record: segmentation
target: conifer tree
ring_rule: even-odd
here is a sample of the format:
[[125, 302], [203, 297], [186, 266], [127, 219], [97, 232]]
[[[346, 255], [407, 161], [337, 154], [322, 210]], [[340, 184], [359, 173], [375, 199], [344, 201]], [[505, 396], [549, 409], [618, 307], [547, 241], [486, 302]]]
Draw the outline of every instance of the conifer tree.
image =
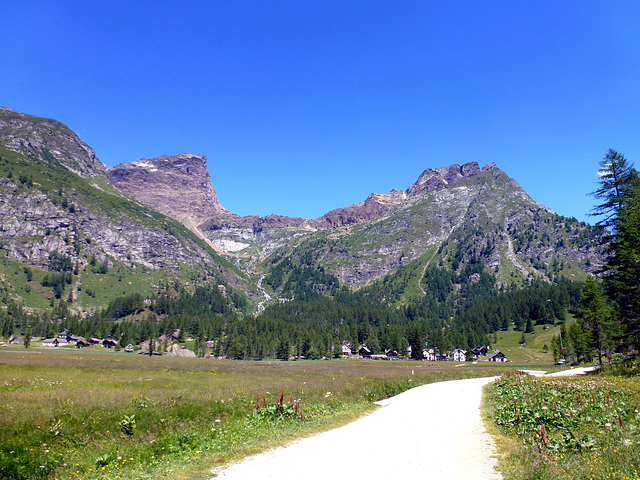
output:
[[592, 195], [603, 201], [592, 210], [592, 215], [605, 216], [597, 224], [609, 228], [611, 232], [610, 239], [611, 258], [605, 267], [605, 285], [610, 298], [617, 302], [622, 322], [626, 328], [627, 343], [640, 347], [640, 179], [638, 173], [622, 154], [610, 149], [607, 155], [600, 163], [600, 187]]
[[602, 287], [594, 278], [590, 276], [585, 283], [580, 300], [580, 305], [578, 309], [578, 321], [581, 327], [590, 333], [588, 338], [592, 346], [597, 350], [599, 364], [602, 364], [602, 355], [609, 345], [612, 337], [612, 309]]

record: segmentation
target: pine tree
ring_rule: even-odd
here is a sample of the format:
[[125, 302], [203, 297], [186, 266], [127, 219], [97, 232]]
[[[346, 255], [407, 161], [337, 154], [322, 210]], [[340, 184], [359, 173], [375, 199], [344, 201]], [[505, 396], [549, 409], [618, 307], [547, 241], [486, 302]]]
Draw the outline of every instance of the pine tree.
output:
[[592, 216], [605, 217], [597, 222], [597, 225], [615, 230], [617, 226], [620, 213], [623, 208], [631, 186], [637, 178], [637, 173], [631, 164], [630, 165], [624, 156], [612, 149], [609, 149], [608, 153], [600, 163], [600, 169], [598, 173], [600, 186], [596, 191], [590, 194], [596, 198], [602, 200], [601, 204], [595, 206], [591, 211]]
[[283, 337], [280, 341], [278, 346], [276, 355], [279, 360], [285, 361], [289, 361], [290, 349], [290, 345], [288, 337]]
[[612, 256], [605, 267], [605, 286], [610, 298], [617, 302], [622, 322], [626, 328], [627, 343], [640, 347], [640, 178], [633, 165], [628, 163], [624, 156], [610, 149], [604, 160], [600, 162], [600, 188], [592, 194], [604, 202], [592, 209], [592, 214], [605, 217], [597, 224], [611, 229], [610, 246]]
[[607, 349], [612, 337], [612, 327], [611, 323], [612, 309], [601, 286], [594, 278], [590, 276], [586, 280], [580, 300], [580, 305], [578, 309], [578, 323], [582, 328], [590, 333], [589, 339], [592, 346], [597, 350], [599, 364], [602, 364], [602, 357], [603, 351]]

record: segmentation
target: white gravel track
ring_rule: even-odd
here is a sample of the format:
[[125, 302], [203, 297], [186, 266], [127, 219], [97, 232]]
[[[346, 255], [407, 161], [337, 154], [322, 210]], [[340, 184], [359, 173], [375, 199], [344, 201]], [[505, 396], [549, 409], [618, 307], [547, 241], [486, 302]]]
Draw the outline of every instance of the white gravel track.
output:
[[296, 442], [286, 447], [280, 448], [249, 458], [218, 473], [218, 478], [233, 480], [251, 479], [306, 480], [337, 478], [341, 477], [382, 479], [387, 478], [416, 478], [415, 473], [430, 479], [480, 478], [486, 480], [503, 478], [495, 470], [495, 446], [492, 438], [485, 430], [479, 411], [483, 386], [494, 378], [482, 378], [443, 382], [420, 386], [379, 403], [383, 407], [352, 423]]

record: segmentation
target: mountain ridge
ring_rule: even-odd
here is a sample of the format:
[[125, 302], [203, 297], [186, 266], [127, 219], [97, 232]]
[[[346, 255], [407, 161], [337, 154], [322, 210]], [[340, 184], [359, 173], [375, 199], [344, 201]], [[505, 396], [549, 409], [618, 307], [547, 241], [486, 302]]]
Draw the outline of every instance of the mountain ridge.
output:
[[[52, 257], [63, 255], [80, 271], [131, 272], [142, 266], [188, 286], [211, 282], [241, 291], [256, 301], [278, 296], [277, 286], [269, 294], [258, 279], [277, 270], [291, 283], [293, 273], [306, 269], [316, 270], [356, 289], [399, 271], [406, 277], [401, 297], [425, 295], [423, 277], [428, 268], [448, 269], [455, 272], [482, 261], [483, 271], [495, 277], [498, 285], [526, 285], [537, 279], [552, 282], [562, 274], [577, 281], [603, 264], [606, 254], [598, 229], [558, 215], [533, 199], [493, 162], [481, 167], [475, 162], [426, 169], [406, 189], [372, 194], [359, 203], [329, 211], [315, 220], [277, 215], [241, 217], [223, 208], [216, 195], [205, 156], [191, 153], [169, 155], [106, 167], [89, 147], [67, 127], [57, 121], [30, 116], [0, 108], [0, 210], [4, 214], [0, 227], [0, 247], [12, 260], [47, 271]], [[81, 298], [79, 277], [70, 298]], [[280, 265], [289, 265], [294, 269], [284, 273]], [[318, 284], [319, 291], [329, 291]]]

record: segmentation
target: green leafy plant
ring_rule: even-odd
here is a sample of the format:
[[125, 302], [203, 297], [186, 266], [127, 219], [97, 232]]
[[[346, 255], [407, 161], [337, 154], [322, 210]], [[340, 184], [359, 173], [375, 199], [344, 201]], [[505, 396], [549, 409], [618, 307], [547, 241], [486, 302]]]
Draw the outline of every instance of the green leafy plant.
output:
[[133, 436], [136, 427], [136, 423], [135, 414], [130, 416], [124, 414], [124, 417], [119, 423], [120, 428], [123, 433], [128, 436]]

